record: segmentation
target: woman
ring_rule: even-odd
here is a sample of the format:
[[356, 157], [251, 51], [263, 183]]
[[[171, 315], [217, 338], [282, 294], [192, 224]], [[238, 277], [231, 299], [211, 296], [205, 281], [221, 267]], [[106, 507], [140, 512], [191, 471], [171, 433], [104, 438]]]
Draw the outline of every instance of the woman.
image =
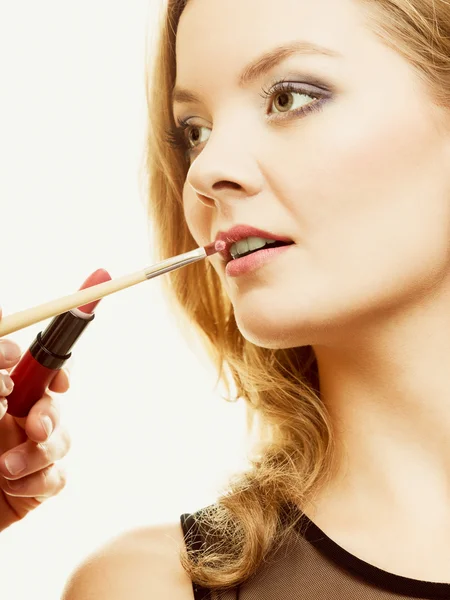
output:
[[75, 573], [65, 590], [64, 600], [167, 598], [178, 600], [207, 597], [227, 599], [324, 598], [450, 598], [450, 145], [450, 4], [443, 0], [253, 0], [169, 0], [148, 87], [150, 128], [148, 139], [149, 213], [155, 226], [162, 259], [208, 243], [235, 225], [250, 225], [264, 233], [241, 229], [241, 237], [283, 238], [291, 243], [276, 251], [255, 253], [250, 263], [238, 256], [256, 250], [226, 235], [229, 264], [219, 255], [171, 274], [169, 292], [202, 335], [224, 381], [233, 382], [260, 426], [251, 470], [236, 477], [214, 505], [165, 525], [127, 533], [92, 555]]

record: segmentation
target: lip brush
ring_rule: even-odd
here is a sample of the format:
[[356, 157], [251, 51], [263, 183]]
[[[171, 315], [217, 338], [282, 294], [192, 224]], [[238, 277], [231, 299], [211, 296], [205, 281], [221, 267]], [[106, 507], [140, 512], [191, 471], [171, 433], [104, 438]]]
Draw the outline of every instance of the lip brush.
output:
[[7, 335], [51, 317], [56, 316], [72, 309], [89, 303], [121, 290], [198, 261], [223, 250], [226, 246], [225, 242], [217, 241], [183, 254], [172, 257], [156, 264], [133, 273], [95, 285], [67, 296], [3, 317], [0, 322], [0, 337]]

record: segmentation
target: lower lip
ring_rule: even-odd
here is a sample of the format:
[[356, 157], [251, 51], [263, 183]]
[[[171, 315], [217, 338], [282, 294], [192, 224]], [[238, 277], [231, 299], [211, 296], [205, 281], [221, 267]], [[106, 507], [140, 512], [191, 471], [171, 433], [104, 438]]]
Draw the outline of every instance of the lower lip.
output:
[[233, 277], [249, 273], [259, 268], [273, 258], [285, 252], [290, 248], [294, 246], [294, 244], [289, 244], [291, 245], [274, 248], [267, 248], [256, 252], [247, 256], [229, 261], [226, 266], [226, 275]]

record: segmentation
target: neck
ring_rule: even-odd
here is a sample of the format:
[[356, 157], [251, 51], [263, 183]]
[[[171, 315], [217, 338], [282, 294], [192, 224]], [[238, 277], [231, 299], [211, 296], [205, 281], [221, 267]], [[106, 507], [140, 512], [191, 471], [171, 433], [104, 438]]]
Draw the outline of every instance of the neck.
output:
[[371, 510], [396, 519], [403, 518], [410, 523], [420, 515], [430, 526], [430, 519], [435, 519], [436, 524], [450, 521], [450, 302], [445, 302], [442, 311], [423, 305], [370, 327], [364, 326], [364, 334], [355, 334], [350, 344], [337, 343], [332, 345], [314, 347], [319, 369], [321, 398], [331, 415], [337, 442], [335, 475], [326, 490], [338, 505], [339, 501], [356, 515], [360, 510], [361, 518]]

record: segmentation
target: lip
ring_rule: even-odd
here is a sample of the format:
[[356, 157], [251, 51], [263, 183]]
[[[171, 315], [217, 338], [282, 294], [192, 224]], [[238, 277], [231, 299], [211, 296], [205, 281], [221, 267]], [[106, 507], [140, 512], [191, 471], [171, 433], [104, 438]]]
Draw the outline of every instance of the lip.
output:
[[214, 241], [224, 241], [226, 244], [226, 248], [219, 253], [225, 261], [227, 263], [231, 261], [232, 259], [230, 251], [232, 245], [237, 242], [248, 237], [260, 237], [290, 243], [294, 241], [290, 238], [259, 229], [248, 225], [237, 225], [225, 232], [218, 232]]
[[258, 270], [269, 261], [286, 252], [295, 245], [288, 245], [275, 248], [268, 247], [253, 254], [248, 255], [244, 257], [233, 260], [227, 263], [225, 271], [226, 275], [230, 277], [236, 277], [248, 274]]

